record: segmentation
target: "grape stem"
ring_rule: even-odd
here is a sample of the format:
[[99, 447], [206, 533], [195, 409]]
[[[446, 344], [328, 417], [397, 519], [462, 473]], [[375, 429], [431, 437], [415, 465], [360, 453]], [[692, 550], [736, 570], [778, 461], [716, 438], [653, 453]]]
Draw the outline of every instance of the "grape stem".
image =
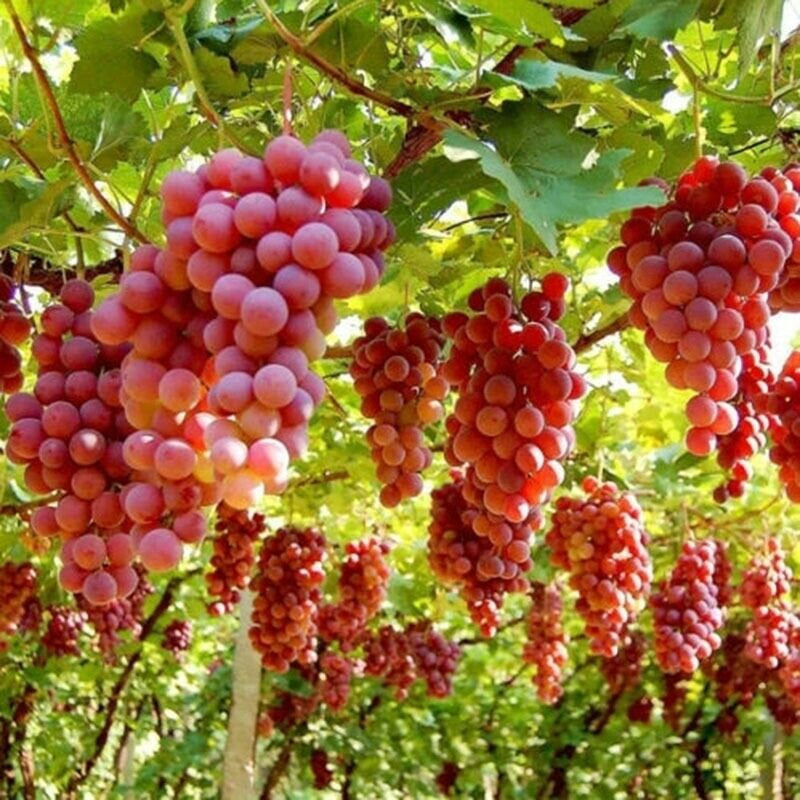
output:
[[60, 142], [68, 159], [80, 180], [109, 217], [127, 234], [141, 243], [149, 243], [147, 237], [134, 225], [117, 211], [99, 189], [91, 177], [70, 136], [48, 77], [39, 60], [37, 52], [30, 42], [20, 19], [13, 5], [13, 0], [3, 0], [8, 12], [23, 52], [30, 64], [44, 99], [53, 117]]

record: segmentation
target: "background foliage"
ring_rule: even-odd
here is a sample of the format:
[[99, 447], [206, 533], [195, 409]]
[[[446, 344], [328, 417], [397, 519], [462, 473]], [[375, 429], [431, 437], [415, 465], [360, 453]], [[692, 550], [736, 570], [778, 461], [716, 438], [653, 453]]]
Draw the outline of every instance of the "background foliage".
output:
[[[571, 339], [614, 325], [628, 304], [603, 263], [626, 209], [659, 199], [656, 189], [636, 187], [649, 174], [674, 179], [701, 148], [736, 158], [751, 171], [797, 158], [798, 52], [789, 5], [777, 0], [576, 0], [565, 5], [529, 0], [279, 0], [198, 0], [171, 5], [161, 0], [16, 0], [15, 6], [45, 68], [74, 150], [113, 207], [154, 242], [162, 236], [156, 188], [166, 172], [230, 141], [255, 153], [281, 128], [284, 67], [291, 64], [293, 129], [305, 139], [325, 127], [342, 127], [370, 168], [393, 177], [398, 235], [381, 288], [346, 303], [337, 339], [347, 344], [368, 315], [399, 319], [408, 307], [438, 314], [464, 304], [468, 292], [494, 274], [521, 280], [555, 269], [568, 273], [574, 286], [564, 324]], [[452, 698], [431, 702], [418, 686], [404, 704], [368, 681], [360, 683], [346, 712], [317, 716], [290, 734], [277, 733], [257, 745], [259, 781], [291, 754], [275, 796], [312, 797], [308, 755], [317, 746], [329, 751], [336, 775], [327, 797], [432, 797], [443, 760], [460, 764], [457, 797], [546, 797], [559, 768], [567, 771], [570, 797], [767, 797], [776, 741], [784, 737], [760, 701], [741, 715], [738, 731], [725, 737], [714, 727], [721, 710], [700, 673], [690, 682], [686, 713], [676, 733], [664, 723], [659, 703], [650, 726], [632, 725], [623, 712], [629, 698], [611, 698], [570, 610], [571, 648], [565, 699], [552, 709], [537, 702], [521, 657], [524, 598], [508, 599], [505, 628], [491, 641], [478, 640], [458, 597], [432, 580], [425, 555], [429, 496], [389, 511], [382, 509], [345, 360], [328, 359], [323, 367], [334, 401], [322, 405], [311, 426], [312, 448], [286, 495], [265, 502], [270, 528], [285, 522], [319, 525], [337, 545], [376, 531], [394, 539], [388, 618], [430, 618], [465, 646]], [[83, 797], [216, 797], [229, 703], [235, 618], [208, 618], [202, 571], [211, 551], [208, 543], [158, 586], [148, 611], [168, 587], [172, 601], [145, 642], [127, 640], [109, 663], [86, 641], [80, 657], [45, 658], [30, 638], [19, 636], [0, 662], [0, 716], [13, 735], [4, 759], [4, 792], [22, 797], [19, 752], [35, 759], [37, 797], [60, 798], [71, 773], [86, 770], [77, 791]], [[721, 476], [713, 462], [688, 456], [682, 446], [684, 396], [668, 387], [637, 331], [622, 330], [585, 349], [579, 360], [592, 386], [577, 424], [578, 445], [563, 492], [598, 470], [637, 492], [644, 503], [657, 577], [667, 572], [686, 536], [721, 535], [740, 568], [768, 533], [782, 538], [799, 569], [800, 547], [792, 542], [798, 518], [761, 455], [749, 496], [719, 509], [710, 497]], [[89, 274], [102, 297], [133, 244], [81, 183], [5, 12], [0, 11], [0, 244], [3, 268], [30, 285], [33, 308], [64, 271]], [[25, 559], [18, 506], [28, 501], [18, 469], [2, 458], [1, 559]], [[160, 647], [160, 632], [171, 619], [193, 619], [194, 644], [180, 662]], [[63, 600], [51, 552], [32, 557], [43, 576], [45, 600]], [[800, 795], [800, 773], [788, 758], [783, 776], [786, 797]], [[660, 673], [650, 664], [643, 688], [657, 698], [664, 692]], [[546, 548], [538, 546], [532, 578], [550, 578]], [[426, 478], [432, 488], [446, 478], [440, 455]], [[295, 680], [264, 676], [263, 697]], [[789, 340], [780, 316], [774, 322], [779, 351]], [[98, 733], [110, 718], [110, 736], [95, 758]], [[121, 741], [136, 742], [134, 761], [125, 761]], [[782, 742], [789, 753], [800, 741], [795, 733]], [[108, 713], [115, 686], [120, 704]]]

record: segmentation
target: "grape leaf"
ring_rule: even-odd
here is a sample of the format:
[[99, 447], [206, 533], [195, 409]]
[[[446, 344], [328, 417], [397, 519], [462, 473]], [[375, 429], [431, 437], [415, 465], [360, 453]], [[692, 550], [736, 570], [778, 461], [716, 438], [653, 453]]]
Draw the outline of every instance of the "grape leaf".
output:
[[656, 3], [651, 0], [634, 0], [622, 17], [623, 28], [622, 29], [640, 38], [651, 38], [661, 40], [672, 38], [678, 30], [687, 24], [697, 12], [699, 5], [699, 0], [660, 0]]
[[445, 131], [446, 154], [456, 163], [478, 158], [484, 172], [501, 183], [509, 198], [519, 209], [523, 217], [550, 252], [557, 252], [556, 225], [565, 222], [577, 222], [637, 206], [663, 202], [663, 193], [653, 187], [617, 188], [622, 162], [631, 152], [627, 150], [610, 150], [597, 155], [594, 151], [595, 144], [591, 137], [573, 130], [571, 117], [546, 110], [533, 103], [506, 104], [501, 112], [489, 116], [488, 143], [454, 130]]
[[0, 182], [0, 247], [6, 247], [22, 238], [29, 231], [47, 222], [70, 206], [72, 198], [70, 188], [74, 185], [71, 177], [53, 181], [25, 179], [17, 182], [6, 181]]
[[204, 83], [211, 95], [228, 98], [241, 96], [249, 89], [249, 83], [246, 75], [234, 71], [230, 59], [224, 56], [218, 55], [204, 47], [196, 47], [193, 54], [203, 78]]
[[512, 74], [508, 76], [499, 76], [504, 80], [522, 86], [531, 91], [554, 87], [560, 77], [576, 78], [587, 81], [613, 81], [617, 77], [613, 74], [584, 70], [570, 64], [548, 60], [540, 61], [525, 59], [517, 62]]
[[133, 47], [146, 34], [141, 15], [129, 14], [120, 18], [103, 18], [94, 22], [77, 36], [74, 43], [79, 59], [73, 68], [69, 84], [71, 91], [92, 94], [108, 92], [129, 101], [135, 100], [153, 72], [158, 68], [158, 63], [154, 57]]
[[513, 28], [524, 28], [527, 33], [540, 35], [548, 39], [553, 39], [562, 35], [562, 28], [548, 10], [539, 3], [532, 0], [520, 0], [514, 3], [510, 3], [506, 0], [470, 0], [470, 4], [485, 11], [498, 20]]

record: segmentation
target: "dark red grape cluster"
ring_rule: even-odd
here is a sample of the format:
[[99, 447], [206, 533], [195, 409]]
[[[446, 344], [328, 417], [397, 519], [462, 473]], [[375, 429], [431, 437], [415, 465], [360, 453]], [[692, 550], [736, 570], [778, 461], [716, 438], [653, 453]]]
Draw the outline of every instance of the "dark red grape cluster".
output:
[[51, 653], [58, 656], [71, 655], [78, 655], [80, 651], [78, 643], [81, 632], [87, 619], [85, 612], [73, 608], [61, 606], [51, 606], [48, 610], [48, 623], [44, 633], [41, 638], [42, 645]]
[[502, 557], [511, 545], [518, 545], [519, 554], [528, 553], [527, 526], [500, 525], [488, 536], [482, 536], [475, 532], [473, 522], [478, 512], [468, 505], [464, 497], [464, 479], [456, 472], [452, 472], [452, 481], [432, 491], [431, 520], [429, 527], [428, 557], [433, 573], [443, 581], [457, 585], [473, 620], [484, 636], [492, 636], [496, 631], [505, 594], [509, 592], [524, 592], [528, 587], [528, 581], [519, 571], [517, 562], [506, 562]]
[[642, 694], [631, 702], [626, 711], [627, 717], [630, 721], [643, 724], [649, 724], [654, 706], [654, 702], [652, 698], [646, 694]]
[[316, 790], [321, 790], [327, 788], [333, 780], [334, 774], [329, 765], [328, 753], [322, 749], [316, 748], [311, 752], [310, 759], [310, 766], [313, 777], [313, 785]]
[[548, 704], [555, 703], [563, 694], [562, 680], [564, 668], [568, 658], [567, 644], [568, 640], [562, 621], [563, 603], [560, 590], [557, 584], [546, 585], [539, 582], [533, 582], [530, 589], [531, 603], [526, 625], [526, 640], [522, 657], [524, 662], [535, 666], [536, 670], [532, 680], [540, 700]]
[[582, 485], [586, 498], [560, 497], [545, 540], [551, 549], [551, 562], [570, 571], [570, 586], [578, 592], [577, 610], [586, 622], [586, 630], [592, 652], [612, 658], [624, 644], [628, 628], [646, 602], [652, 579], [652, 566], [648, 549], [649, 537], [644, 528], [642, 510], [636, 498], [628, 492], [621, 492], [614, 483], [586, 477]]
[[679, 731], [688, 696], [688, 687], [684, 675], [680, 673], [667, 673], [663, 675], [664, 689], [661, 699], [664, 722], [675, 732]]
[[477, 512], [472, 522], [476, 534], [503, 542], [489, 564], [491, 576], [510, 579], [530, 568], [528, 537], [542, 522], [541, 507], [564, 478], [563, 462], [575, 444], [573, 425], [577, 401], [586, 391], [586, 382], [575, 370], [576, 356], [557, 321], [564, 312], [564, 297], [570, 282], [561, 274], [551, 273], [542, 278], [542, 291], [529, 292], [516, 307], [508, 284], [497, 278], [469, 294], [470, 314], [455, 312], [445, 316], [442, 328], [453, 344], [449, 357], [442, 365], [442, 375], [459, 393], [454, 412], [446, 420], [445, 457], [450, 465], [467, 467], [461, 491], [467, 501]]
[[729, 498], [743, 496], [753, 475], [753, 469], [750, 459], [766, 447], [769, 433], [777, 423], [775, 417], [768, 409], [769, 397], [774, 387], [777, 377], [769, 362], [770, 352], [768, 341], [751, 351], [740, 355], [742, 366], [738, 379], [738, 392], [733, 400], [738, 416], [738, 422], [732, 432], [718, 437], [717, 463], [728, 473], [728, 479], [714, 490], [714, 499], [721, 504]]
[[779, 478], [785, 489], [787, 497], [794, 503], [800, 502], [800, 351], [793, 351], [789, 356], [772, 391], [765, 402], [766, 411], [774, 415], [774, 423], [771, 430], [773, 445], [770, 451], [770, 460], [779, 467]]
[[22, 357], [18, 349], [28, 338], [31, 332], [31, 323], [17, 304], [12, 301], [15, 289], [14, 284], [8, 276], [0, 273], [0, 393], [7, 394], [19, 391], [23, 384], [24, 377], [22, 373]]
[[9, 647], [7, 639], [14, 635], [20, 628], [26, 609], [27, 602], [35, 597], [37, 586], [37, 570], [29, 561], [19, 564], [9, 561], [0, 564], [0, 653]]
[[771, 671], [749, 658], [746, 654], [747, 640], [743, 634], [731, 631], [723, 637], [721, 646], [715, 658], [703, 665], [703, 670], [707, 673], [714, 685], [715, 698], [723, 705], [735, 700], [746, 708], [750, 706], [760, 690], [770, 678]]
[[5, 411], [13, 423], [8, 440], [8, 456], [14, 463], [26, 463], [25, 479], [29, 490], [39, 494], [59, 493], [57, 504], [40, 506], [30, 516], [31, 529], [40, 537], [59, 536], [62, 540], [60, 583], [69, 591], [81, 593], [93, 605], [104, 605], [127, 596], [135, 588], [137, 575], [132, 566], [136, 548], [121, 504], [130, 471], [123, 457], [123, 440], [131, 430], [120, 404], [120, 364], [128, 345], [109, 346], [98, 343], [91, 331], [93, 291], [89, 284], [78, 279], [65, 282], [60, 295], [61, 302], [48, 306], [42, 314], [42, 332], [33, 339], [32, 352], [38, 366], [33, 394], [18, 392], [8, 399]]
[[81, 595], [77, 596], [78, 608], [84, 612], [87, 620], [98, 634], [98, 645], [100, 650], [109, 657], [120, 643], [119, 632], [128, 630], [133, 638], [138, 638], [141, 632], [144, 606], [145, 600], [154, 590], [148, 579], [143, 567], [137, 563], [135, 567], [139, 579], [135, 589], [128, 597], [116, 599], [105, 605], [99, 606], [91, 604]]
[[350, 693], [351, 681], [354, 675], [360, 674], [361, 664], [343, 655], [329, 651], [325, 651], [320, 658], [318, 687], [321, 701], [334, 712], [341, 710], [346, 706]]
[[376, 633], [366, 636], [363, 641], [365, 658], [364, 674], [381, 678], [386, 685], [394, 688], [396, 697], [401, 700], [407, 697], [410, 686], [419, 678], [425, 680], [428, 696], [440, 698], [448, 696], [452, 690], [452, 678], [460, 659], [460, 647], [435, 630], [429, 622], [416, 622], [399, 631], [390, 625], [382, 626]]
[[620, 648], [615, 656], [603, 659], [600, 666], [601, 671], [612, 694], [621, 694], [634, 688], [639, 684], [643, 667], [643, 661], [646, 650], [646, 639], [641, 632], [636, 631], [627, 635], [625, 644]]
[[745, 655], [754, 662], [772, 670], [776, 669], [788, 656], [794, 642], [800, 640], [800, 621], [796, 614], [782, 598], [790, 591], [793, 573], [785, 562], [783, 551], [778, 540], [770, 536], [765, 542], [765, 553], [752, 559], [743, 577], [739, 588], [742, 604], [752, 611], [752, 617], [748, 623], [745, 634], [746, 640]]
[[346, 544], [344, 558], [339, 568], [338, 597], [337, 603], [322, 605], [319, 615], [319, 631], [322, 639], [329, 642], [337, 640], [344, 651], [350, 650], [368, 623], [378, 612], [386, 596], [390, 572], [386, 559], [391, 547], [387, 541], [373, 537]]
[[326, 541], [319, 531], [311, 529], [282, 528], [264, 540], [260, 551], [257, 569], [250, 585], [255, 597], [250, 632], [250, 639], [255, 649], [261, 654], [263, 665], [274, 672], [286, 672], [293, 662], [308, 666], [316, 660], [318, 610], [321, 600], [321, 585], [324, 579], [323, 561], [326, 550]]
[[[221, 150], [195, 172], [179, 171], [169, 174], [161, 185], [166, 242], [163, 251], [147, 244], [136, 251], [116, 293], [99, 305], [92, 324], [98, 339], [109, 344], [131, 341], [134, 349], [122, 365], [122, 400], [128, 420], [137, 430], [126, 443], [126, 457], [141, 479], [126, 496], [125, 509], [135, 522], [151, 527], [139, 547], [141, 559], [149, 569], [170, 569], [180, 561], [183, 536], [171, 514], [187, 515], [221, 500], [240, 511], [257, 505], [264, 494], [284, 491], [290, 461], [306, 452], [308, 420], [325, 395], [324, 383], [308, 366], [325, 352], [325, 337], [337, 323], [334, 299], [351, 297], [375, 287], [383, 271], [383, 250], [394, 240], [394, 228], [384, 215], [392, 200], [389, 184], [352, 159], [349, 143], [339, 131], [322, 131], [308, 147], [290, 135], [279, 136], [267, 145], [263, 158], [248, 157], [233, 149]], [[200, 538], [201, 516], [192, 516], [192, 531]]]
[[449, 760], [442, 763], [441, 767], [435, 778], [436, 785], [440, 793], [446, 797], [450, 796], [456, 783], [461, 770], [459, 766], [454, 762]]
[[716, 540], [686, 541], [677, 562], [669, 578], [661, 583], [651, 599], [654, 620], [655, 648], [656, 657], [663, 671], [669, 674], [694, 672], [702, 661], [708, 658], [720, 647], [721, 639], [718, 633], [725, 619], [725, 603], [730, 591], [724, 579], [730, 568], [722, 565], [728, 560], [723, 558], [724, 550]]
[[622, 290], [635, 301], [629, 316], [635, 326], [645, 331], [645, 343], [656, 358], [666, 364], [666, 377], [671, 386], [695, 392], [685, 408], [691, 426], [686, 435], [687, 450], [700, 457], [715, 451], [719, 437], [734, 433], [740, 416], [732, 401], [737, 397], [744, 358], [748, 353], [758, 362], [757, 350], [767, 345], [769, 312], [768, 293], [778, 286], [800, 229], [795, 230], [794, 213], [800, 200], [789, 181], [772, 168], [751, 179], [739, 164], [704, 155], [679, 179], [670, 200], [663, 206], [637, 209], [621, 228], [622, 245], [611, 251], [608, 258], [609, 268], [620, 277]]
[[193, 628], [191, 620], [174, 619], [170, 622], [164, 630], [162, 642], [162, 647], [176, 657], [188, 650], [191, 645]]
[[432, 451], [425, 445], [424, 428], [442, 419], [444, 415], [443, 401], [448, 391], [448, 384], [438, 373], [444, 340], [438, 320], [415, 312], [406, 316], [403, 327], [392, 328], [385, 319], [376, 317], [367, 320], [364, 325], [365, 334], [354, 341], [350, 373], [354, 380], [354, 388], [361, 398], [361, 413], [375, 423], [367, 430], [367, 438], [380, 482], [384, 485], [380, 493], [380, 502], [387, 507], [393, 507], [403, 500], [420, 494], [423, 487], [421, 472], [432, 464]]
[[213, 540], [213, 554], [211, 560], [212, 570], [205, 575], [208, 592], [215, 599], [207, 605], [210, 612], [214, 617], [230, 612], [239, 601], [241, 591], [249, 584], [251, 572], [255, 561], [255, 544], [266, 529], [264, 515], [257, 513], [251, 515], [247, 511], [235, 509], [221, 502], [217, 507], [217, 521], [215, 527], [216, 534]]

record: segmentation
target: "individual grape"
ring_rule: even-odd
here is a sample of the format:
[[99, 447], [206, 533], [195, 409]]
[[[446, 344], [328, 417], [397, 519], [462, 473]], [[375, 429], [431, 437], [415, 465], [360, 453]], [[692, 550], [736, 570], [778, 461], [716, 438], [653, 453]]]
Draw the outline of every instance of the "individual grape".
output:
[[182, 556], [182, 548], [180, 540], [171, 530], [164, 528], [155, 528], [144, 535], [139, 543], [138, 552], [143, 565], [149, 570], [155, 572], [169, 571], [177, 566]]

